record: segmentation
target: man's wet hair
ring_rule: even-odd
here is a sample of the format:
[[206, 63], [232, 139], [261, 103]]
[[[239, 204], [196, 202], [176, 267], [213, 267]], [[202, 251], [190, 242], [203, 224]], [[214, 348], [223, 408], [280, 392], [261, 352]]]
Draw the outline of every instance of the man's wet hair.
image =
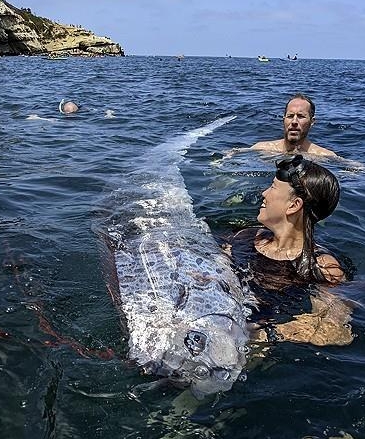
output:
[[301, 93], [296, 93], [296, 94], [289, 98], [289, 99], [286, 104], [284, 112], [284, 116], [286, 114], [287, 110], [287, 108], [290, 102], [295, 99], [301, 99], [307, 101], [310, 105], [310, 117], [313, 118], [315, 114], [315, 105], [313, 101], [307, 96]]

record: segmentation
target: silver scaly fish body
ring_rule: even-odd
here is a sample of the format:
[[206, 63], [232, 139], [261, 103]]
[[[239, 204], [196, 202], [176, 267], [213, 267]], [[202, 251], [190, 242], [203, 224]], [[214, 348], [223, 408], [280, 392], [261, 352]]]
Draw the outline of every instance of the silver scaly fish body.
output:
[[[252, 293], [243, 290], [227, 256], [219, 248], [206, 223], [195, 216], [190, 198], [177, 165], [185, 148], [196, 138], [189, 133], [177, 148], [176, 143], [166, 144], [163, 152], [159, 147], [154, 148], [155, 157], [146, 157], [146, 163], [129, 176], [137, 189], [133, 197], [124, 197], [122, 218], [127, 221], [127, 226], [121, 221], [110, 227], [109, 234], [117, 244], [115, 252], [115, 260], [122, 306], [129, 330], [129, 356], [150, 373], [168, 377], [173, 381], [190, 385], [193, 393], [199, 398], [207, 394], [228, 390], [240, 375], [246, 362], [246, 346], [248, 338], [246, 320], [250, 312], [247, 304], [253, 304]], [[164, 168], [152, 165], [162, 153], [164, 154]], [[215, 128], [208, 125], [207, 134]]]

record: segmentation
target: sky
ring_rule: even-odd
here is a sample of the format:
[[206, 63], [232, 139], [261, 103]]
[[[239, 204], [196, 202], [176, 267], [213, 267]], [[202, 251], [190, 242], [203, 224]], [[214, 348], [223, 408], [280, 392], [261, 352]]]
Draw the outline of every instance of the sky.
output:
[[299, 58], [326, 59], [365, 59], [364, 43], [365, 35], [365, 1], [353, 0], [8, 0], [13, 6], [30, 8], [34, 14], [65, 24], [80, 25], [100, 36], [106, 36], [121, 45], [127, 55], [158, 55], [213, 56], [256, 57], [261, 54], [271, 58], [281, 58], [297, 53]]

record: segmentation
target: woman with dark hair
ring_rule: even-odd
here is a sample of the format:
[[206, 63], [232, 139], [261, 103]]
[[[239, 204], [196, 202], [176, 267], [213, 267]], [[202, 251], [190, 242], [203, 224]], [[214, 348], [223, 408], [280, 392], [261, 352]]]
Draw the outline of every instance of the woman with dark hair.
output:
[[277, 169], [275, 178], [271, 186], [263, 192], [263, 200], [257, 220], [264, 225], [272, 232], [268, 235], [261, 230], [254, 245], [258, 251], [277, 260], [292, 260], [299, 276], [307, 281], [337, 283], [343, 280], [344, 273], [336, 259], [331, 255], [322, 251], [314, 244], [314, 224], [332, 214], [338, 203], [340, 192], [339, 184], [335, 176], [325, 168], [308, 160], [304, 160], [300, 154], [291, 159], [287, 159], [276, 163]]
[[[307, 342], [319, 345], [328, 344], [349, 344], [353, 338], [348, 326], [351, 310], [339, 297], [329, 293], [327, 286], [335, 286], [346, 279], [346, 273], [338, 260], [327, 250], [317, 244], [314, 239], [314, 227], [316, 223], [332, 214], [339, 201], [340, 189], [338, 181], [330, 171], [320, 165], [304, 159], [300, 154], [293, 158], [276, 162], [276, 174], [271, 186], [263, 192], [263, 199], [257, 219], [265, 228], [249, 228], [236, 233], [230, 243], [231, 256], [238, 267], [242, 279], [255, 293], [258, 303], [258, 309], [253, 312], [252, 318], [256, 328], [264, 330], [259, 332], [258, 339], [280, 339]], [[305, 324], [301, 329], [298, 325]], [[333, 314], [337, 320], [333, 321]]]

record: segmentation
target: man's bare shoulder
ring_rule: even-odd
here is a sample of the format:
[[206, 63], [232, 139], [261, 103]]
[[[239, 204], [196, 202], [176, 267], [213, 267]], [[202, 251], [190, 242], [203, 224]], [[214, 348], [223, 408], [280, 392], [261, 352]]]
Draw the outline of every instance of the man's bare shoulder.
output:
[[258, 142], [253, 145], [252, 145], [250, 149], [261, 150], [270, 151], [274, 151], [283, 152], [283, 139], [277, 139], [279, 140], [265, 141]]
[[307, 140], [303, 143], [302, 147], [295, 148], [292, 150], [287, 150], [284, 139], [277, 139], [279, 140], [265, 141], [259, 142], [254, 144], [250, 149], [283, 153], [284, 152], [299, 152], [297, 153], [304, 152], [311, 154], [322, 156], [329, 156], [338, 157], [336, 153], [326, 148], [320, 146], [312, 142]]
[[320, 146], [311, 142], [306, 152], [313, 154], [324, 156], [337, 156], [337, 154], [335, 152], [328, 149]]

